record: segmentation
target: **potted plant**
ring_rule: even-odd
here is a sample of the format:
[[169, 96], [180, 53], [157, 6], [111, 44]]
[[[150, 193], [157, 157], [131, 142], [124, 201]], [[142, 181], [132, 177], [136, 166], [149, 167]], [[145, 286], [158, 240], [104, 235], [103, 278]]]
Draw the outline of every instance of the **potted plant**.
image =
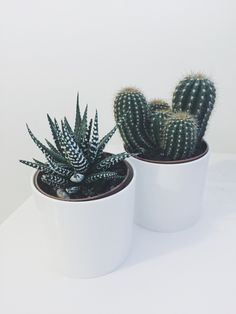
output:
[[209, 118], [215, 102], [215, 88], [213, 82], [201, 74], [187, 76], [179, 82], [174, 93], [172, 107], [162, 100], [158, 99], [148, 102], [142, 93], [134, 88], [125, 88], [117, 94], [114, 104], [114, 114], [117, 122], [126, 114], [127, 118], [118, 126], [125, 146], [126, 151], [130, 153], [139, 152], [139, 155], [131, 158], [133, 167], [136, 171], [136, 222], [142, 226], [152, 230], [167, 232], [176, 231], [186, 228], [194, 223], [199, 217], [201, 213], [209, 154], [207, 142], [203, 139]]
[[132, 168], [125, 158], [129, 157], [130, 153], [124, 152], [116, 155], [104, 152], [106, 145], [116, 131], [116, 126], [99, 141], [98, 114], [88, 122], [87, 113], [87, 107], [81, 117], [78, 97], [75, 125], [73, 129], [65, 117], [60, 126], [57, 120], [47, 116], [55, 145], [48, 141], [44, 144], [37, 139], [27, 125], [28, 131], [33, 141], [46, 157], [46, 162], [42, 162], [35, 159], [31, 161], [19, 160], [24, 164], [38, 170], [33, 174], [32, 186], [34, 198], [37, 206], [47, 219], [55, 240], [55, 247], [59, 246], [61, 253], [59, 259], [63, 260], [64, 270], [67, 275], [82, 277], [93, 277], [103, 275], [113, 270], [120, 265], [127, 255], [130, 247], [133, 226], [134, 202], [134, 174]]

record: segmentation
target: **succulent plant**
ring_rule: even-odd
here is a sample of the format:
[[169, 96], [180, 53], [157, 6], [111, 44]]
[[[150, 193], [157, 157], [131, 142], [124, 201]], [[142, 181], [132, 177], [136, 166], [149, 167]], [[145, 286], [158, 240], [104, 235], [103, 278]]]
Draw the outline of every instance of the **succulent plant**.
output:
[[195, 150], [197, 143], [197, 135], [198, 129], [196, 119], [192, 116], [185, 112], [180, 112], [176, 113], [172, 113], [166, 121], [163, 130], [162, 148], [164, 153], [164, 155], [167, 159], [174, 160], [179, 160], [191, 157]]
[[48, 114], [47, 116], [51, 132], [54, 140], [54, 144], [46, 140], [47, 146], [37, 139], [27, 125], [28, 132], [34, 142], [41, 151], [46, 156], [46, 162], [41, 162], [35, 159], [31, 161], [20, 160], [21, 163], [39, 170], [41, 174], [41, 180], [46, 186], [50, 187], [52, 192], [59, 197], [64, 199], [73, 198], [78, 198], [97, 195], [104, 192], [120, 182], [124, 176], [123, 171], [120, 166], [120, 162], [131, 155], [125, 152], [116, 155], [104, 153], [105, 147], [117, 129], [117, 125], [99, 141], [98, 120], [98, 114], [96, 110], [95, 117], [88, 122], [88, 106], [81, 117], [79, 98], [77, 96], [76, 116], [75, 125], [73, 129], [65, 117], [61, 122], [61, 128], [56, 119], [52, 119]]
[[180, 111], [185, 111], [195, 116], [198, 122], [198, 126], [199, 130], [198, 135], [198, 140], [200, 143], [205, 133], [208, 121], [214, 106], [216, 96], [216, 92], [215, 88], [214, 83], [205, 76], [201, 74], [193, 74], [188, 76], [187, 76], [182, 80], [180, 81], [175, 90], [173, 97], [173, 111], [177, 112]]
[[119, 126], [119, 130], [126, 147], [129, 152], [140, 152], [144, 150], [148, 150], [152, 147], [152, 143], [148, 128], [149, 123], [148, 118], [149, 113], [146, 100], [143, 94], [139, 90], [134, 88], [129, 87], [121, 90], [117, 95], [114, 102], [114, 113], [116, 121], [120, 121], [124, 115], [127, 115], [125, 120]]
[[119, 130], [127, 151], [133, 153], [141, 153], [146, 159], [177, 160], [190, 157], [198, 153], [201, 149], [202, 139], [205, 133], [206, 127], [215, 102], [215, 88], [213, 82], [201, 74], [197, 74], [188, 76], [177, 85], [173, 98], [173, 104], [172, 108], [164, 101], [160, 99], [155, 99], [148, 102], [143, 94], [139, 90], [132, 88], [126, 88], [120, 91], [115, 99], [114, 106], [114, 115], [117, 122], [127, 113], [128, 118], [123, 121], [119, 126]]

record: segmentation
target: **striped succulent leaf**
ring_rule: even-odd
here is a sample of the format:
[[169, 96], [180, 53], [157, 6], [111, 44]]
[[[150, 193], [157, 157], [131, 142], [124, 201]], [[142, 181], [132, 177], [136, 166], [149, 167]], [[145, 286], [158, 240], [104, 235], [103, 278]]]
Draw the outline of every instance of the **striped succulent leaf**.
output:
[[79, 131], [81, 124], [81, 115], [79, 101], [79, 92], [77, 95], [76, 111], [76, 117], [75, 122], [74, 133], [76, 136], [79, 132]]
[[89, 149], [90, 160], [92, 163], [95, 159], [97, 155], [98, 149], [99, 140], [98, 125], [98, 114], [96, 110], [93, 127], [92, 136]]
[[55, 118], [54, 123], [53, 121], [49, 115], [48, 113], [47, 116], [47, 117], [50, 128], [52, 135], [54, 141], [57, 149], [60, 153], [63, 153], [63, 149], [62, 149], [59, 137], [59, 134], [60, 130], [57, 122]]
[[84, 155], [83, 152], [76, 142], [74, 137], [70, 132], [65, 124], [62, 121], [62, 127], [64, 139], [64, 143], [65, 147], [64, 148], [66, 152], [67, 157], [72, 167], [77, 171], [81, 173], [85, 173], [89, 165], [87, 160]]
[[61, 149], [60, 151], [62, 155], [67, 161], [65, 146], [65, 142], [63, 133], [59, 126], [59, 124], [55, 118], [54, 120], [54, 124], [56, 128], [57, 132], [57, 136], [59, 144]]
[[48, 165], [51, 171], [54, 173], [64, 177], [69, 178], [73, 175], [73, 170], [67, 166], [63, 164], [56, 163], [50, 156], [47, 156]]
[[33, 158], [34, 162], [40, 166], [41, 166], [42, 169], [43, 169], [44, 166], [44, 170], [41, 170], [42, 171], [45, 173], [51, 173], [51, 170], [48, 164], [46, 163], [42, 163], [44, 162], [38, 161], [38, 160]]
[[71, 136], [75, 137], [74, 132], [71, 127], [66, 117], [64, 117], [64, 124], [66, 127], [68, 131], [71, 135]]
[[97, 157], [98, 161], [101, 157], [106, 146], [106, 145], [110, 140], [116, 131], [117, 130], [117, 126], [114, 127], [114, 128], [101, 139], [98, 145], [98, 150]]
[[20, 160], [21, 163], [36, 169], [46, 173], [49, 173], [51, 171], [48, 165], [46, 164], [36, 162], [32, 162], [24, 160]]
[[43, 174], [41, 178], [42, 182], [43, 182], [50, 186], [58, 188], [64, 188], [68, 185], [69, 181], [66, 179], [60, 176], [49, 174]]
[[79, 146], [81, 143], [82, 142], [87, 130], [88, 111], [88, 106], [86, 106], [80, 125], [77, 132], [74, 132], [75, 138]]
[[115, 155], [111, 155], [107, 157], [101, 161], [96, 165], [96, 170], [101, 171], [101, 170], [104, 171], [110, 168], [116, 164], [122, 161], [131, 156], [132, 155], [126, 152], [124, 152]]
[[122, 117], [121, 119], [117, 121], [117, 123], [113, 129], [104, 136], [100, 141], [98, 147], [98, 151], [97, 158], [99, 159], [101, 156], [106, 146], [106, 145], [110, 140], [115, 133], [118, 127], [122, 125], [127, 118], [127, 116], [129, 113], [129, 111], [127, 111]]
[[53, 151], [48, 148], [37, 139], [34, 135], [30, 129], [28, 125], [27, 126], [27, 127], [29, 134], [36, 145], [42, 152], [43, 154], [48, 155], [55, 159], [58, 162], [66, 162], [66, 159], [61, 155]]
[[49, 148], [53, 151], [58, 154], [60, 154], [56, 147], [49, 141], [46, 139], [45, 140]]
[[85, 136], [81, 144], [81, 147], [84, 153], [85, 157], [88, 157], [89, 153], [90, 143], [91, 134], [93, 122], [93, 119], [90, 119], [89, 125], [88, 125]]
[[116, 172], [110, 171], [105, 171], [101, 172], [93, 174], [90, 175], [86, 178], [85, 183], [89, 184], [93, 183], [97, 181], [104, 180], [118, 179], [122, 179], [123, 177], [118, 175]]

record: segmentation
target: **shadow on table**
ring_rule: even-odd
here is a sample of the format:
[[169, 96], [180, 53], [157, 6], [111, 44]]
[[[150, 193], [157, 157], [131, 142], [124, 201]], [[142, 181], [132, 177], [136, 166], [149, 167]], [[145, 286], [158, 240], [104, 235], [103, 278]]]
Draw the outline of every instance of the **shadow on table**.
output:
[[194, 246], [203, 241], [212, 234], [223, 219], [230, 219], [231, 214], [236, 213], [236, 160], [227, 160], [217, 162], [209, 169], [208, 180], [206, 191], [206, 197], [203, 214], [198, 223], [189, 229], [180, 232], [172, 233], [160, 233], [147, 230], [138, 226], [134, 228], [133, 246], [129, 257], [120, 269], [120, 271], [128, 267], [131, 267], [147, 260], [156, 259], [166, 254], [170, 254], [174, 251], [179, 250], [188, 246], [194, 247]]

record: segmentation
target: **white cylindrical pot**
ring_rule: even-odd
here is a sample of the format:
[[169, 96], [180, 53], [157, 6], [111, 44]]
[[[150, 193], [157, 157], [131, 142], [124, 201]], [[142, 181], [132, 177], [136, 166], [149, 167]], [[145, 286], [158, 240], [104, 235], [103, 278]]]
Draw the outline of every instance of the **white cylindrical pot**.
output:
[[[63, 273], [69, 276], [74, 277], [87, 278], [101, 276], [113, 271], [122, 263], [127, 256], [131, 245], [134, 215], [134, 176], [132, 168], [128, 162], [125, 162], [127, 169], [127, 176], [118, 187], [116, 187], [105, 196], [106, 193], [96, 199], [88, 200], [66, 201], [47, 196], [39, 190], [36, 182], [37, 178], [37, 172], [34, 177], [33, 192], [36, 205], [42, 214], [47, 225], [48, 233], [55, 249], [55, 258], [62, 268]], [[54, 266], [58, 269], [58, 264]]]
[[168, 232], [175, 232], [189, 227], [195, 223], [201, 215], [209, 156], [208, 147], [204, 141], [204, 152], [196, 157], [176, 162], [172, 161], [164, 162], [152, 161], [133, 156], [130, 161], [135, 171], [136, 175], [135, 220], [137, 224], [153, 231]]

